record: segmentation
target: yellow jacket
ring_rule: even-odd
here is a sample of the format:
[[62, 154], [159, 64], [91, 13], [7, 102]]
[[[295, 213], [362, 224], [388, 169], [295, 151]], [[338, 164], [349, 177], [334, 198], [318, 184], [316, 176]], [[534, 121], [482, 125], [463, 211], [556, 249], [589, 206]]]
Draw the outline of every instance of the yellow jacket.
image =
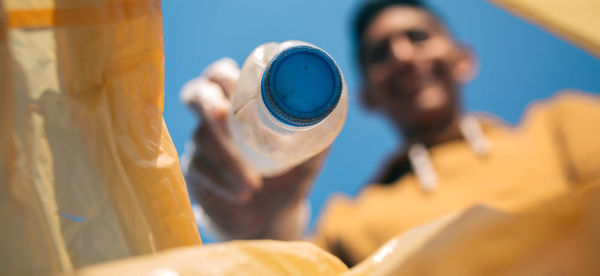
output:
[[478, 156], [464, 140], [448, 142], [430, 149], [430, 157], [439, 179], [437, 188], [432, 192], [424, 192], [412, 172], [408, 172], [390, 185], [376, 184], [369, 185], [354, 199], [338, 195], [330, 199], [316, 232], [316, 243], [339, 257], [349, 265], [358, 263], [387, 241], [410, 228], [426, 223], [456, 210], [479, 204], [485, 204], [503, 211], [514, 212], [554, 198], [579, 186], [600, 181], [600, 97], [574, 92], [561, 94], [546, 102], [533, 104], [518, 127], [512, 128], [493, 119], [481, 118], [483, 132], [491, 143], [491, 151], [485, 156]]

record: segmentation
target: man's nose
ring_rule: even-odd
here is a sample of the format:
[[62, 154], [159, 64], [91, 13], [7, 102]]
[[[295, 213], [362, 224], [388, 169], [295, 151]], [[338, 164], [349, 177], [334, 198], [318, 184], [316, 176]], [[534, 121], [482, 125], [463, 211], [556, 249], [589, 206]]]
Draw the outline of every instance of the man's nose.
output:
[[415, 46], [413, 44], [406, 36], [394, 36], [390, 41], [390, 46], [392, 54], [391, 58], [396, 62], [403, 63], [410, 63], [414, 61], [416, 52]]

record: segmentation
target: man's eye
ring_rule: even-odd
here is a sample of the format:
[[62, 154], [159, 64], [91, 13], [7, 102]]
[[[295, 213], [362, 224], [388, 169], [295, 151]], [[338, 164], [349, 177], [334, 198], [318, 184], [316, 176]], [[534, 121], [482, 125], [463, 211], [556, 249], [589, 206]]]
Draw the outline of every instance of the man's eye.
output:
[[369, 54], [368, 59], [370, 63], [376, 63], [380, 62], [384, 60], [388, 57], [389, 51], [389, 46], [388, 48], [389, 43], [387, 41], [385, 42], [379, 43], [374, 46], [373, 47], [369, 52]]
[[430, 38], [430, 34], [426, 31], [422, 30], [410, 30], [406, 32], [406, 34], [410, 41], [415, 42], [421, 42], [425, 41]]

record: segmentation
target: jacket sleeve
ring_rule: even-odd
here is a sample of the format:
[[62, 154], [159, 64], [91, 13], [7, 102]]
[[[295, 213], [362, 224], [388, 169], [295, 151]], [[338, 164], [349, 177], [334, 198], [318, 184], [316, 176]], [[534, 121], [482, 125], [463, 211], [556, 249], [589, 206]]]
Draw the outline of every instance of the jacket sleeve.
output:
[[600, 95], [596, 94], [589, 94], [573, 91], [567, 91], [559, 94], [551, 103], [551, 114], [554, 125], [555, 135], [561, 152], [564, 156], [565, 164], [569, 173], [569, 176], [574, 183], [582, 185], [583, 184], [600, 183]]

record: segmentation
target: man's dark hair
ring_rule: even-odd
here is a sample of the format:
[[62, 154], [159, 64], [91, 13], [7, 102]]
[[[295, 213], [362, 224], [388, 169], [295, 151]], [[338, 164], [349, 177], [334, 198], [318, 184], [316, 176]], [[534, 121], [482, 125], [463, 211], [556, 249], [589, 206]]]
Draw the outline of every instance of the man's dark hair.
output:
[[355, 16], [353, 30], [357, 57], [360, 58], [363, 37], [368, 27], [380, 12], [391, 6], [408, 6], [422, 9], [430, 13], [434, 18], [439, 19], [439, 17], [423, 0], [366, 0], [357, 11]]
[[354, 31], [355, 39], [359, 42], [367, 28], [370, 24], [380, 12], [391, 6], [408, 6], [420, 8], [427, 10], [430, 10], [422, 1], [418, 0], [372, 0], [368, 1], [365, 1], [361, 7], [357, 10], [354, 22]]

